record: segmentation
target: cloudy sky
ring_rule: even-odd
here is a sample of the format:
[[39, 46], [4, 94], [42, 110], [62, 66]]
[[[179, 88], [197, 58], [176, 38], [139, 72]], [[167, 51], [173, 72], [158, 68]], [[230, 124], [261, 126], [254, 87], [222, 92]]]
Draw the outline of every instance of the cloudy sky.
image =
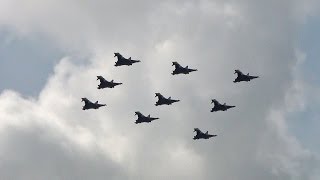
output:
[[[320, 93], [319, 58], [320, 3], [314, 0], [271, 0], [267, 1], [245, 0], [187, 0], [183, 1], [115, 0], [100, 1], [56, 0], [0, 0], [0, 179], [36, 180], [121, 179], [139, 180], [168, 179], [184, 180], [191, 179], [207, 180], [212, 179], [237, 180], [320, 180], [320, 144], [318, 138], [320, 134]], [[119, 52], [125, 56], [143, 61], [130, 67], [115, 67], [114, 52]], [[114, 89], [97, 90], [96, 75], [124, 83]], [[182, 100], [172, 106], [154, 107], [156, 92]], [[172, 60], [199, 70], [188, 75], [172, 76]], [[249, 83], [233, 83], [235, 69], [262, 77]], [[210, 113], [212, 97], [237, 107], [226, 112]], [[96, 110], [82, 111], [81, 97], [107, 104], [107, 107]], [[219, 135], [213, 139], [196, 141], [192, 140], [194, 127]], [[149, 124], [135, 124], [135, 111], [161, 118]]]

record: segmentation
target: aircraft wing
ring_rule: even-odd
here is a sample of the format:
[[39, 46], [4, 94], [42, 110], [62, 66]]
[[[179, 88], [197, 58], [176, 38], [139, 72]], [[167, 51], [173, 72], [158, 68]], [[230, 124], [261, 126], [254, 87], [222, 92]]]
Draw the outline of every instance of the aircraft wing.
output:
[[93, 104], [91, 101], [86, 98], [82, 98], [82, 101], [86, 102], [84, 103], [87, 104]]
[[100, 83], [107, 83], [108, 81], [104, 78], [101, 76], [97, 76], [97, 80], [100, 80]]
[[196, 128], [194, 128], [194, 131], [198, 134], [196, 135], [200, 135], [203, 134], [200, 129]]
[[174, 65], [176, 69], [182, 69], [183, 67], [177, 62], [173, 62], [173, 66]]

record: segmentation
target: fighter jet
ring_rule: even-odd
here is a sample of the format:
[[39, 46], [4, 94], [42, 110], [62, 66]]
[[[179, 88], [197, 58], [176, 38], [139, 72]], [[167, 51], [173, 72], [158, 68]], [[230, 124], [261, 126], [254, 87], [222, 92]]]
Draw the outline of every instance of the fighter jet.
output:
[[234, 108], [235, 106], [226, 105], [226, 103], [222, 104], [219, 103], [216, 99], [212, 99], [211, 104], [212, 104], [213, 102], [214, 106], [211, 110], [211, 112], [220, 111], [225, 111], [231, 108]]
[[250, 76], [249, 73], [246, 75], [245, 75], [239, 70], [235, 70], [235, 73], [233, 73], [238, 75], [237, 78], [232, 82], [236, 83], [239, 82], [244, 81], [248, 82], [249, 81], [256, 78], [259, 78], [259, 76]]
[[118, 60], [117, 61], [115, 64], [115, 66], [120, 66], [125, 65], [130, 66], [134, 63], [140, 62], [140, 60], [132, 60], [130, 56], [128, 59], [127, 59], [123, 57], [120, 53], [114, 53], [114, 57], [117, 57]]
[[172, 73], [172, 75], [181, 74], [189, 74], [190, 72], [197, 71], [197, 69], [189, 69], [188, 66], [184, 67], [183, 67], [177, 62], [172, 62], [172, 66], [175, 66], [175, 69]]
[[135, 114], [136, 116], [137, 114], [138, 118], [135, 122], [136, 124], [145, 122], [148, 123], [157, 119], [158, 119], [160, 118], [156, 118], [150, 117], [150, 113], [148, 116], [144, 116], [143, 114], [138, 111], [136, 111]]
[[166, 98], [162, 95], [159, 93], [155, 93], [155, 97], [158, 97], [158, 101], [156, 102], [155, 106], [162, 105], [171, 105], [173, 103], [181, 101], [179, 100], [175, 100], [170, 98], [172, 97]]
[[85, 104], [82, 109], [84, 110], [91, 109], [97, 109], [103, 106], [106, 106], [106, 104], [99, 104], [97, 100], [95, 103], [93, 103], [86, 98], [82, 98], [82, 101], [86, 102], [85, 103]]
[[115, 80], [108, 81], [101, 76], [97, 76], [97, 80], [100, 80], [100, 84], [98, 85], [98, 89], [109, 88], [113, 88], [118, 85], [120, 85], [123, 83], [117, 83], [113, 81]]
[[218, 135], [214, 135], [208, 134], [208, 131], [205, 132], [207, 133], [203, 133], [200, 129], [196, 128], [194, 128], [194, 132], [196, 132], [196, 134], [193, 138], [194, 140], [201, 139], [209, 139], [209, 138], [217, 136]]

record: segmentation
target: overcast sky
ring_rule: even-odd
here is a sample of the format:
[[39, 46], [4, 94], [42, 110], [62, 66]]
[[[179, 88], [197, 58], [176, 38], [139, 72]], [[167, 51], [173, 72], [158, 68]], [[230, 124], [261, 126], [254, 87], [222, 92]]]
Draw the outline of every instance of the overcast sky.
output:
[[[320, 180], [319, 108], [320, 104], [319, 51], [320, 3], [312, 0], [272, 0], [266, 1], [246, 0], [187, 0], [183, 1], [115, 0], [102, 1], [52, 0], [0, 0], [0, 179], [64, 180], [93, 179], [128, 179], [135, 180], [168, 179], [184, 180], [191, 179], [207, 180], [212, 179], [235, 180]], [[129, 67], [115, 67], [114, 51], [126, 56], [142, 61]], [[262, 77], [248, 83], [233, 83], [235, 69]], [[188, 75], [171, 76], [173, 61], [199, 70]], [[97, 74], [124, 84], [115, 88], [98, 90]], [[237, 107], [226, 112], [210, 113], [212, 98]], [[155, 92], [181, 100], [171, 106], [155, 106]], [[108, 105], [97, 110], [82, 111], [82, 96]], [[150, 114], [161, 119], [148, 124], [135, 124], [134, 111], [139, 111], [146, 115]], [[206, 140], [192, 140], [195, 127], [219, 136]]]

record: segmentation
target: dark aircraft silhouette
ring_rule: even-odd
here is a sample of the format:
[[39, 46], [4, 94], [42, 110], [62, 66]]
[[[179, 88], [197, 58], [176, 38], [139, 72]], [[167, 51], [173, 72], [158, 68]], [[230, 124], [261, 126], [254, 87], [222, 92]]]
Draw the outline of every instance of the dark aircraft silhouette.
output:
[[101, 76], [97, 76], [97, 80], [100, 80], [100, 84], [98, 85], [98, 89], [109, 88], [113, 88], [118, 85], [120, 85], [123, 83], [115, 83], [114, 80], [108, 81]]
[[197, 69], [189, 69], [188, 66], [184, 67], [183, 67], [177, 62], [172, 62], [172, 66], [175, 66], [175, 69], [172, 73], [172, 75], [181, 74], [189, 74], [190, 72], [197, 71]]
[[97, 109], [103, 106], [106, 106], [106, 104], [99, 104], [97, 100], [95, 103], [93, 103], [86, 98], [82, 98], [82, 101], [86, 102], [85, 103], [85, 104], [82, 109], [84, 110], [91, 109]]
[[238, 75], [237, 78], [232, 82], [236, 83], [239, 82], [244, 81], [248, 82], [249, 81], [256, 78], [259, 78], [259, 76], [250, 76], [249, 73], [246, 75], [245, 75], [239, 70], [235, 70], [235, 73], [233, 73]]
[[125, 65], [130, 66], [134, 63], [140, 62], [140, 60], [132, 60], [130, 56], [128, 59], [127, 59], [123, 57], [120, 53], [114, 53], [114, 57], [117, 57], [118, 60], [117, 61], [115, 64], [115, 66], [120, 66]]
[[234, 108], [235, 106], [226, 105], [226, 103], [222, 104], [219, 103], [216, 99], [212, 99], [211, 105], [213, 102], [214, 106], [211, 110], [211, 112], [220, 111], [225, 111], [231, 108]]
[[171, 105], [173, 103], [181, 101], [179, 100], [175, 100], [170, 98], [172, 97], [166, 98], [162, 95], [159, 93], [154, 93], [156, 94], [155, 97], [158, 97], [158, 101], [156, 102], [155, 106], [162, 105]]
[[194, 128], [194, 132], [198, 133], [193, 137], [194, 140], [201, 139], [209, 139], [209, 138], [217, 136], [218, 135], [214, 135], [208, 134], [208, 131], [205, 132], [207, 133], [203, 133], [200, 129], [196, 128]]
[[157, 119], [158, 119], [160, 118], [156, 118], [150, 117], [150, 113], [148, 116], [144, 116], [143, 114], [138, 111], [136, 111], [135, 114], [136, 116], [137, 114], [138, 118], [135, 122], [136, 124], [145, 122], [148, 123]]

